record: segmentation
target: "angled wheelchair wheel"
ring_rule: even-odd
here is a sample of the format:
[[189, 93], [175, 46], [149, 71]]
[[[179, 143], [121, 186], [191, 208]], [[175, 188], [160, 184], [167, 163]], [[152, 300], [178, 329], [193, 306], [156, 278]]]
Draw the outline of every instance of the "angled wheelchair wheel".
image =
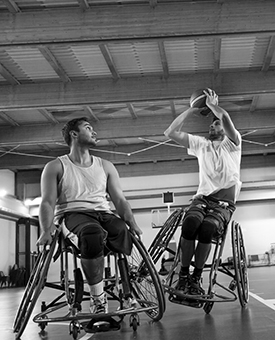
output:
[[232, 228], [231, 230], [232, 236], [233, 263], [235, 274], [235, 279], [238, 293], [239, 301], [242, 307], [246, 307], [249, 297], [249, 286], [247, 268], [247, 261], [246, 254], [243, 237], [240, 225], [233, 221], [232, 224]]
[[167, 248], [181, 221], [184, 213], [183, 209], [177, 209], [171, 214], [165, 222], [161, 229], [160, 229], [152, 243], [149, 248], [148, 251], [152, 259], [154, 264], [156, 264], [160, 258]]
[[214, 303], [215, 302], [206, 302], [203, 307], [204, 310], [206, 314], [209, 314], [211, 311], [213, 307]]
[[133, 245], [131, 255], [127, 256], [127, 260], [129, 276], [133, 294], [140, 306], [145, 308], [148, 307], [153, 307], [145, 312], [149, 317], [155, 321], [157, 321], [161, 319], [165, 310], [165, 301], [164, 294], [160, 280], [158, 274], [150, 257], [146, 249], [139, 239], [132, 235]]
[[50, 246], [45, 248], [42, 252], [40, 252], [27, 284], [20, 304], [17, 311], [13, 327], [13, 329], [16, 334], [16, 339], [20, 339], [26, 327], [36, 303], [45, 285], [48, 271], [52, 257], [54, 252], [58, 237], [58, 232], [56, 232], [54, 236], [53, 240]]

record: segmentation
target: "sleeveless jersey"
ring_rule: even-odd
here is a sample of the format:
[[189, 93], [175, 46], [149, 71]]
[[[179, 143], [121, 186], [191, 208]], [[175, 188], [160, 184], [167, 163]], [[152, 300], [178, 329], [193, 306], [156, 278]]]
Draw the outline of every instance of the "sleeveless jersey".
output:
[[55, 211], [55, 216], [58, 217], [62, 216], [65, 212], [80, 211], [93, 211], [97, 210], [111, 212], [109, 203], [107, 199], [106, 187], [107, 185], [107, 177], [103, 167], [101, 158], [93, 156], [93, 164], [88, 168], [75, 165], [70, 159], [68, 155], [64, 155], [58, 158], [62, 164], [63, 168], [63, 175], [58, 185], [58, 191], [59, 195], [57, 199]]
[[189, 145], [188, 154], [198, 157], [199, 169], [199, 187], [196, 195], [212, 195], [224, 189], [228, 189], [234, 186], [235, 190], [232, 201], [236, 202], [240, 192], [241, 187], [240, 174], [241, 152], [241, 137], [239, 133], [240, 144], [237, 146], [225, 135], [224, 139], [220, 142], [213, 142], [203, 137], [193, 135], [189, 135]]

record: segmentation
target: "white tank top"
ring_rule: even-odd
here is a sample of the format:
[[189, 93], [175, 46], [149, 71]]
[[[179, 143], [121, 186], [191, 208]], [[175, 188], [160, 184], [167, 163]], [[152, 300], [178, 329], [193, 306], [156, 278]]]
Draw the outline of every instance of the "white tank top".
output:
[[93, 162], [90, 167], [81, 167], [74, 164], [66, 154], [57, 158], [61, 161], [63, 168], [63, 175], [58, 185], [58, 189], [59, 195], [56, 203], [55, 216], [59, 217], [66, 212], [77, 211], [91, 211], [98, 210], [110, 212], [110, 205], [107, 199], [106, 187], [107, 185], [107, 177], [102, 164], [102, 159], [98, 157], [92, 156]]

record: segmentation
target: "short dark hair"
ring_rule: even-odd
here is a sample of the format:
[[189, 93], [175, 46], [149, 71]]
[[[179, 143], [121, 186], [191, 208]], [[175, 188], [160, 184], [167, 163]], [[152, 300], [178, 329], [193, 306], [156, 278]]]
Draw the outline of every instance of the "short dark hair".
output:
[[221, 120], [213, 114], [213, 116], [212, 123], [216, 121], [217, 120]]
[[83, 122], [87, 122], [89, 121], [87, 117], [79, 117], [81, 118], [76, 118], [71, 120], [66, 123], [62, 129], [62, 133], [64, 140], [69, 147], [71, 144], [71, 136], [70, 132], [73, 131], [79, 131], [79, 125]]

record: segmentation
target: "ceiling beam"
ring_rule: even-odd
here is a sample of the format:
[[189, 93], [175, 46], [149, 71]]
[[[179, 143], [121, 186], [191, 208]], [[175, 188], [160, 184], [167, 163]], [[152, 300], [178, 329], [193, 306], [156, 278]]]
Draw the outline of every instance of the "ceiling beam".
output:
[[189, 100], [191, 94], [195, 89], [200, 88], [209, 87], [215, 90], [220, 97], [232, 95], [245, 96], [250, 96], [265, 93], [275, 93], [275, 72], [262, 72], [258, 71], [240, 72], [228, 72], [220, 73], [215, 75], [211, 72], [192, 74], [170, 75], [168, 79], [161, 79], [156, 76], [137, 78], [122, 78], [116, 82], [111, 79], [104, 79], [77, 81], [69, 83], [54, 83], [28, 84], [13, 86], [8, 85], [1, 86], [0, 97], [0, 110], [27, 109], [34, 108], [67, 107], [79, 105], [87, 105], [107, 103], [118, 103], [161, 100], [182, 99]]
[[214, 41], [214, 52], [213, 50], [214, 58], [214, 72], [218, 72], [220, 69], [220, 64], [221, 48], [221, 38], [215, 38]]
[[[143, 117], [142, 119], [122, 118], [117, 118], [112, 121], [112, 129], [110, 130], [109, 120], [101, 120], [92, 124], [100, 140], [107, 140], [111, 139], [118, 140], [121, 138], [128, 138], [132, 139], [142, 137], [144, 138], [161, 137], [165, 140], [163, 133], [166, 128], [170, 125], [173, 119], [172, 115]], [[52, 125], [48, 124], [42, 125], [34, 125], [15, 127], [0, 127], [0, 146], [25, 145], [29, 144], [34, 145], [38, 143], [44, 143], [48, 144], [63, 143], [63, 139], [61, 134], [61, 130], [64, 124]], [[244, 133], [251, 130], [257, 130], [259, 135], [259, 131], [275, 128], [274, 110], [251, 111], [229, 113], [237, 129]], [[212, 119], [211, 117], [202, 117], [193, 116], [188, 118], [186, 128], [189, 133], [198, 133], [203, 135], [208, 133], [208, 129]], [[270, 122], [274, 122], [272, 126]]]
[[2, 0], [2, 2], [8, 9], [12, 14], [15, 14], [21, 12], [20, 8], [18, 6], [14, 0]]
[[79, 4], [80, 8], [82, 8], [84, 10], [88, 10], [90, 7], [88, 1], [89, 0], [77, 0]]
[[266, 72], [269, 68], [274, 54], [275, 48], [275, 36], [272, 36], [270, 39], [268, 47], [263, 64], [262, 69], [262, 71]]
[[99, 44], [99, 47], [103, 56], [110, 71], [114, 80], [118, 80], [120, 77], [120, 76], [117, 70], [110, 52], [106, 44]]
[[3, 77], [4, 78], [12, 85], [16, 85], [20, 84], [20, 82], [0, 63], [0, 73]]
[[[153, 160], [149, 158], [156, 154], [148, 152], [147, 159], [143, 154], [143, 159], [141, 159], [141, 154], [136, 155], [133, 159], [119, 156], [113, 158], [113, 155], [99, 152], [94, 154], [109, 160], [113, 162], [119, 171], [121, 177], [137, 176], [169, 174], [196, 172], [198, 171], [198, 163], [196, 158], [185, 155], [187, 157], [182, 157], [181, 153], [173, 156], [172, 152], [175, 152], [176, 148], [170, 148], [168, 153], [170, 156], [165, 159], [163, 157], [156, 161], [156, 156]], [[69, 149], [64, 149], [51, 154], [49, 157], [29, 157], [26, 155], [15, 155], [12, 153], [8, 153], [2, 157], [1, 156], [0, 169], [8, 169], [17, 171], [35, 169], [42, 169], [45, 165], [55, 157], [60, 156], [69, 152]], [[260, 154], [248, 154], [242, 156], [241, 168], [244, 169], [248, 168], [269, 167], [275, 166], [275, 160], [274, 153], [268, 154], [258, 153]]]
[[129, 103], [126, 103], [126, 105], [130, 113], [132, 118], [135, 119], [139, 118], [138, 117], [136, 113], [136, 111], [133, 104]]
[[1, 119], [7, 123], [12, 126], [19, 126], [21, 125], [17, 122], [7, 114], [5, 112], [1, 111], [0, 112], [0, 119]]
[[164, 77], [166, 80], [169, 76], [169, 68], [167, 59], [165, 49], [164, 43], [163, 41], [159, 41], [158, 44], [158, 46], [160, 54], [161, 61], [163, 70]]
[[59, 123], [57, 119], [46, 109], [41, 108], [43, 109], [38, 109], [39, 113], [40, 113], [50, 122], [54, 124], [58, 124]]
[[66, 73], [62, 68], [48, 47], [44, 46], [39, 46], [38, 48], [40, 52], [43, 56], [46, 59], [53, 69], [63, 82], [69, 82], [71, 81], [67, 74]]
[[85, 106], [84, 108], [84, 112], [86, 116], [92, 120], [94, 122], [98, 122], [99, 120], [98, 118], [94, 113], [91, 107], [89, 106]]
[[134, 5], [126, 4], [122, 6], [96, 6], [91, 10], [84, 11], [73, 8], [69, 9], [40, 11], [34, 12], [23, 12], [18, 15], [7, 13], [1, 13], [0, 30], [0, 46], [46, 44], [76, 42], [82, 41], [99, 42], [133, 39], [137, 39], [176, 38], [186, 38], [202, 36], [222, 36], [256, 34], [275, 35], [275, 23], [274, 19], [275, 7], [275, 2], [271, 0], [264, 1], [264, 7], [261, 1], [255, 0], [248, 1], [231, 1], [219, 3], [212, 2], [191, 2], [159, 3], [153, 9], [146, 4]]

